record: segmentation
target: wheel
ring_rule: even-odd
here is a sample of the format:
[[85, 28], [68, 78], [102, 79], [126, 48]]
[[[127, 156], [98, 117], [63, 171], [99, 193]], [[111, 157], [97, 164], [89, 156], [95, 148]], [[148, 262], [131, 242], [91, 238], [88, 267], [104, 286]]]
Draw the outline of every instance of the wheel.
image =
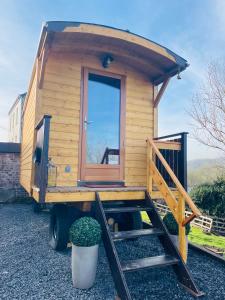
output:
[[49, 243], [51, 247], [55, 250], [60, 251], [66, 249], [69, 237], [69, 228], [68, 211], [67, 206], [62, 204], [58, 204], [60, 205], [54, 205], [51, 210], [50, 218], [49, 231], [50, 242]]
[[51, 247], [55, 250], [60, 251], [66, 249], [69, 241], [69, 231], [70, 227], [75, 220], [82, 216], [80, 211], [74, 207], [69, 207], [63, 204], [56, 204], [58, 205], [53, 205], [51, 209], [50, 220], [49, 231], [50, 241], [49, 243]]
[[41, 204], [37, 202], [34, 200], [33, 201], [32, 205], [33, 211], [34, 213], [38, 213], [41, 212], [42, 208]]

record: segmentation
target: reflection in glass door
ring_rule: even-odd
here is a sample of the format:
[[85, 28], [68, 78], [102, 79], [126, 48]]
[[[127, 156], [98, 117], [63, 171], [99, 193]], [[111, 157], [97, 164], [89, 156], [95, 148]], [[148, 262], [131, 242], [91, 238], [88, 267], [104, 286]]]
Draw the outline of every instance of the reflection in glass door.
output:
[[86, 132], [86, 164], [119, 164], [120, 132], [120, 80], [118, 79], [95, 74], [89, 73], [88, 76], [88, 94], [87, 113], [85, 117], [84, 124]]
[[81, 180], [90, 181], [117, 181], [123, 178], [122, 169], [123, 161], [121, 144], [123, 147], [123, 133], [124, 127], [122, 115], [123, 115], [123, 105], [124, 101], [122, 101], [124, 88], [124, 82], [122, 77], [114, 75], [111, 76], [101, 72], [93, 72], [85, 69], [84, 74], [84, 88], [83, 111], [82, 115], [83, 119], [82, 136]]

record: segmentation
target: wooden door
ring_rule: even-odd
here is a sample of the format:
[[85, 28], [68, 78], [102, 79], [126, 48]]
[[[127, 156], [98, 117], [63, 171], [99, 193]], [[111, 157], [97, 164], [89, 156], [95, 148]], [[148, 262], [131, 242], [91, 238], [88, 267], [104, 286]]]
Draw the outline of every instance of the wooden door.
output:
[[81, 133], [82, 139], [81, 144], [80, 167], [80, 180], [94, 182], [115, 182], [124, 180], [124, 142], [125, 120], [125, 81], [123, 77], [114, 74], [87, 69], [83, 69], [83, 95], [82, 104]]

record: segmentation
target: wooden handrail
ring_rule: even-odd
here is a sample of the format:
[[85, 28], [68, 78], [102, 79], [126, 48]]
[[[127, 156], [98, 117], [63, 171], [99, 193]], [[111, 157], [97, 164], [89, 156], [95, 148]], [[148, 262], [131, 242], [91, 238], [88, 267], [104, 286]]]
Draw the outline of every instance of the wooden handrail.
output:
[[155, 144], [153, 140], [148, 139], [148, 141], [152, 147], [155, 153], [167, 171], [174, 183], [180, 193], [185, 200], [185, 201], [189, 206], [193, 212], [196, 217], [201, 215], [200, 211], [199, 210], [194, 203], [177, 178], [167, 162], [164, 158]]
[[154, 141], [154, 142], [157, 146], [158, 149], [173, 150], [177, 150], [177, 151], [181, 150], [181, 144], [180, 142], [172, 141], [164, 141], [156, 140], [158, 141]]
[[[182, 257], [185, 262], [187, 261], [187, 253], [185, 225], [189, 223], [196, 217], [200, 216], [201, 214], [199, 210], [194, 203], [184, 188], [163, 156], [160, 151], [161, 142], [155, 141], [148, 139], [147, 144], [148, 149], [147, 150], [147, 189], [151, 196], [152, 191], [153, 181], [155, 183], [164, 199], [169, 207], [178, 225], [179, 237], [179, 250]], [[157, 168], [156, 163], [156, 156], [166, 171], [169, 175], [178, 192], [178, 196], [176, 198], [171, 191], [159, 169]], [[192, 213], [189, 217], [185, 217], [185, 203], [187, 203], [191, 209]], [[167, 147], [169, 144], [167, 141]], [[176, 146], [177, 149], [177, 143]]]
[[[199, 210], [194, 203], [188, 194], [163, 156], [159, 150], [162, 142], [155, 141], [148, 139], [147, 142], [147, 165], [148, 163], [147, 172], [147, 189], [151, 196], [153, 189], [153, 182], [155, 183], [162, 196], [169, 207], [178, 225], [179, 233], [179, 250], [182, 257], [185, 263], [187, 260], [186, 233], [185, 226], [189, 223], [196, 217], [200, 216], [201, 214]], [[170, 177], [178, 192], [177, 196], [174, 195], [171, 190], [160, 171], [157, 167], [156, 162], [156, 156]], [[189, 217], [185, 217], [185, 203], [187, 203], [192, 211], [192, 213]], [[175, 151], [179, 151], [177, 144], [171, 146], [173, 147], [176, 145]], [[169, 144], [167, 141], [167, 147]]]
[[182, 224], [184, 226], [185, 226], [193, 220], [196, 216], [193, 212], [189, 217], [185, 218], [185, 219]]

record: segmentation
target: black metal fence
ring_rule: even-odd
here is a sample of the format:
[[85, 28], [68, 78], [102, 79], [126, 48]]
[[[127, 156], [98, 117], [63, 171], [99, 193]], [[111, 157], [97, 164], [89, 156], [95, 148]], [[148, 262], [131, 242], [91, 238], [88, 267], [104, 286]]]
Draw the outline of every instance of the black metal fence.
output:
[[[181, 146], [180, 150], [168, 149], [160, 149], [160, 151], [163, 156], [185, 189], [186, 191], [187, 189], [187, 136], [188, 132], [183, 132], [179, 133], [155, 138], [153, 139], [159, 141], [176, 142], [179, 142]], [[174, 184], [165, 168], [162, 164], [160, 160], [156, 157], [156, 165], [161, 174], [166, 182], [168, 186], [172, 188], [175, 187]]]

